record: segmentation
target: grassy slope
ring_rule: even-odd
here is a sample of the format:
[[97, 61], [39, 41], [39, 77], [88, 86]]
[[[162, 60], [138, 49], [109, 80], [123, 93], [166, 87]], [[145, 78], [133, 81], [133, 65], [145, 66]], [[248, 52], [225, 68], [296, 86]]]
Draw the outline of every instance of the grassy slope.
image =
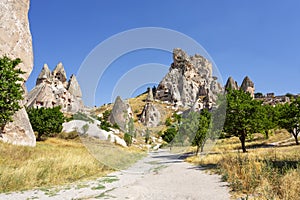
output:
[[37, 142], [37, 146], [34, 148], [30, 147], [16, 146], [4, 143], [0, 143], [0, 192], [5, 192], [19, 190], [30, 189], [36, 187], [65, 184], [79, 180], [101, 176], [106, 174], [111, 171], [111, 170], [100, 163], [93, 157], [89, 153], [83, 145], [78, 141], [68, 141], [54, 138], [50, 138], [44, 142]]

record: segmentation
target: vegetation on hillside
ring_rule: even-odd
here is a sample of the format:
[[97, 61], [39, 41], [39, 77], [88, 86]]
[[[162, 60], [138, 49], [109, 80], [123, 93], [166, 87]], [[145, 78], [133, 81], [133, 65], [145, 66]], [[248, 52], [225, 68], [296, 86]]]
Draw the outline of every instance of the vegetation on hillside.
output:
[[48, 108], [31, 108], [27, 110], [28, 116], [30, 120], [33, 130], [37, 132], [37, 140], [39, 141], [48, 137], [53, 137], [59, 134], [63, 128], [62, 125], [65, 119], [63, 114], [60, 110], [60, 109], [59, 105], [58, 107]]
[[20, 61], [22, 60], [18, 59], [13, 60], [5, 56], [1, 58], [0, 59], [0, 135], [3, 130], [5, 125], [6, 124], [12, 121], [12, 117], [14, 113], [20, 109], [19, 101], [23, 99], [22, 95], [23, 91], [21, 83], [24, 80], [19, 76], [24, 73], [19, 69], [17, 69], [17, 65], [22, 62]]

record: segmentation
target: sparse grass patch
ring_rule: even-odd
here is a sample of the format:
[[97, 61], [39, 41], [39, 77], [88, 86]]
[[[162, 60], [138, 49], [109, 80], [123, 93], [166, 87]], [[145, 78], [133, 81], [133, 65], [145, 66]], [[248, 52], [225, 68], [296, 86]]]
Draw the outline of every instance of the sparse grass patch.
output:
[[0, 192], [5, 192], [30, 189], [37, 187], [43, 187], [66, 184], [79, 180], [102, 176], [112, 171], [112, 170], [97, 161], [86, 149], [80, 142], [72, 140], [73, 141], [68, 141], [56, 138], [51, 138], [43, 142], [37, 142], [37, 147], [30, 147], [16, 146], [0, 142]]

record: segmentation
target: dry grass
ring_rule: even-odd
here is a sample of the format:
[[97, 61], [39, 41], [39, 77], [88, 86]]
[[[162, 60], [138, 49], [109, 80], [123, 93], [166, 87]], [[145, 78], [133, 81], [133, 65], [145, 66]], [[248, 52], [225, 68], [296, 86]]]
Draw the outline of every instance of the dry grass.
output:
[[247, 144], [249, 147], [255, 146], [255, 148], [249, 149], [247, 153], [241, 153], [232, 149], [236, 149], [237, 138], [226, 139], [218, 142], [215, 148], [215, 151], [205, 156], [194, 156], [186, 159], [187, 161], [210, 169], [214, 172], [222, 175], [222, 179], [230, 184], [233, 199], [240, 197], [251, 199], [287, 199], [289, 200], [300, 199], [300, 146], [295, 145], [267, 148], [260, 147], [270, 142], [274, 142], [288, 139], [290, 136], [284, 131], [278, 132], [267, 140], [262, 139], [264, 138], [257, 139]]
[[73, 182], [77, 180], [82, 180], [84, 179], [102, 176], [106, 174], [112, 170], [97, 161], [86, 149], [79, 141], [68, 141], [54, 138], [50, 138], [44, 142], [38, 142], [36, 147], [30, 147], [16, 146], [0, 142], [0, 192], [6, 192], [20, 190], [31, 189], [37, 187], [59, 185]]

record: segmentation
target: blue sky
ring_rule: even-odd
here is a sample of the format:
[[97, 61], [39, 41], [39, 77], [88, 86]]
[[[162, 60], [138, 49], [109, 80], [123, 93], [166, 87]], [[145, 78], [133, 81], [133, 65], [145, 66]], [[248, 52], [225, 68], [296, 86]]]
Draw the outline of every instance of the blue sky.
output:
[[[243, 78], [247, 75], [254, 81], [257, 92], [273, 92], [277, 94], [294, 93], [300, 93], [300, 84], [299, 80], [300, 70], [300, 1], [296, 0], [281, 1], [277, 0], [250, 0], [246, 1], [234, 0], [193, 0], [180, 1], [162, 0], [143, 1], [139, 0], [118, 1], [114, 0], [31, 0], [31, 8], [29, 14], [31, 32], [33, 37], [34, 59], [34, 69], [27, 83], [29, 91], [35, 86], [35, 81], [44, 63], [48, 64], [52, 70], [58, 62], [63, 62], [68, 76], [76, 74], [87, 55], [100, 43], [112, 36], [126, 30], [143, 27], [162, 27], [178, 31], [187, 35], [195, 40], [205, 48], [216, 64], [224, 81], [231, 75], [240, 85]], [[169, 67], [172, 61], [172, 55], [167, 52], [152, 50], [138, 51], [121, 57], [113, 63], [111, 68], [105, 72], [106, 76], [101, 81], [95, 97], [97, 106], [111, 101], [110, 93], [118, 80], [125, 72], [136, 66], [146, 63], [160, 63]]]

